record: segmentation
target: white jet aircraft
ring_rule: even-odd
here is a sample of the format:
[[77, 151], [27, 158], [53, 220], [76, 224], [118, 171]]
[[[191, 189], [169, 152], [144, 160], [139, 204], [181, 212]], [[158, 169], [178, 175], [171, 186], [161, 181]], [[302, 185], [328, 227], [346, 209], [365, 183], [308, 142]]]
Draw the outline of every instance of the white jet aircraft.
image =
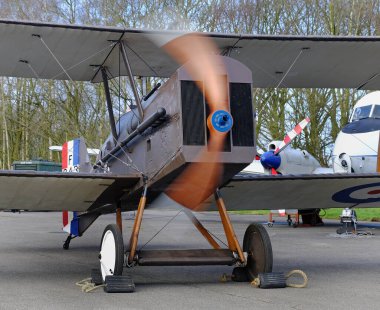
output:
[[350, 122], [341, 130], [336, 140], [333, 152], [333, 168], [335, 173], [365, 173], [378, 172], [380, 167], [377, 159], [379, 144], [380, 116], [380, 91], [375, 91], [364, 96], [355, 104], [353, 112], [350, 118]]

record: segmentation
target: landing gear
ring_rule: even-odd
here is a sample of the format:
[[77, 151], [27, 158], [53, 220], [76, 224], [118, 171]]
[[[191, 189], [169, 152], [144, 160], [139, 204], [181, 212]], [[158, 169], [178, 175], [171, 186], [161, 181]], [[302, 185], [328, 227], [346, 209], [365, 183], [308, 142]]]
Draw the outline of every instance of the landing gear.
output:
[[293, 226], [291, 227], [295, 228], [298, 227], [298, 223], [297, 218], [294, 222], [293, 219], [292, 220], [291, 215], [288, 215], [288, 217], [287, 222], [289, 227]]
[[[119, 282], [118, 278], [122, 273], [124, 265], [130, 267], [137, 265], [142, 266], [184, 266], [217, 265], [236, 266], [233, 272], [232, 279], [235, 281], [251, 281], [257, 277], [259, 273], [268, 273], [272, 271], [273, 257], [271, 243], [266, 229], [260, 224], [253, 224], [249, 225], [244, 235], [243, 248], [240, 245], [237, 238], [220, 192], [217, 188], [215, 192], [215, 199], [227, 241], [227, 248], [222, 249], [220, 245], [194, 215], [189, 210], [186, 213], [194, 225], [210, 244], [214, 249], [170, 250], [137, 250], [138, 238], [146, 202], [147, 185], [145, 186], [139, 203], [128, 247], [125, 253], [121, 231], [117, 225], [108, 225], [103, 233], [100, 253], [99, 256], [101, 267], [101, 276], [106, 285], [112, 285], [113, 281]], [[133, 283], [130, 277], [127, 281], [124, 276], [123, 278], [130, 287]], [[125, 291], [131, 288], [126, 287]], [[121, 217], [119, 223], [120, 226]]]
[[245, 267], [234, 267], [232, 274], [232, 280], [236, 282], [250, 282], [257, 278], [259, 273], [268, 273], [272, 272], [273, 260], [273, 256], [271, 244], [269, 236], [263, 225], [256, 223], [251, 223], [246, 230], [243, 241], [243, 250], [247, 255], [247, 263]]
[[63, 245], [63, 249], [66, 250], [70, 249], [69, 248], [69, 247], [71, 241], [74, 237], [70, 234], [65, 241]]
[[355, 234], [357, 230], [357, 218], [356, 211], [352, 208], [353, 209], [347, 208], [346, 208], [342, 210], [342, 214], [340, 216], [340, 222], [342, 223], [342, 227], [341, 227], [337, 229], [337, 233], [340, 234], [346, 233], [346, 234], [350, 233], [354, 233]]
[[104, 281], [106, 276], [115, 275], [122, 275], [124, 262], [124, 246], [122, 234], [119, 228], [116, 224], [109, 224], [105, 229], [102, 236], [102, 240], [100, 248], [99, 258], [100, 262], [100, 268], [103, 280]]
[[299, 213], [302, 217], [302, 223], [305, 225], [309, 225], [313, 227], [316, 226], [320, 226], [324, 225], [322, 219], [319, 214], [320, 213], [320, 209], [301, 209], [297, 211], [299, 212]]
[[251, 281], [258, 276], [258, 273], [265, 273], [272, 272], [273, 260], [273, 256], [271, 244], [269, 236], [263, 225], [255, 223], [251, 223], [246, 230], [243, 241], [243, 251], [247, 253], [247, 263], [246, 268], [248, 276]]

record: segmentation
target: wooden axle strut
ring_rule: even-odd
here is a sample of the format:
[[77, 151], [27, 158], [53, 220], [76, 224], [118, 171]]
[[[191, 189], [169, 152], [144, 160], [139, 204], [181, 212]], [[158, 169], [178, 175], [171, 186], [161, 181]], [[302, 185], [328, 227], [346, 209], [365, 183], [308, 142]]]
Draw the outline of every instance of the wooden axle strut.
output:
[[[244, 263], [246, 260], [233, 228], [232, 224], [229, 217], [222, 197], [218, 188], [215, 192], [215, 199], [221, 219], [228, 244], [229, 249], [234, 252], [238, 252], [239, 260]], [[206, 239], [214, 249], [221, 249], [220, 245], [217, 242], [210, 234], [206, 228], [202, 224], [193, 214], [190, 210], [185, 210], [185, 214], [189, 217], [193, 224]]]
[[130, 240], [129, 247], [128, 263], [129, 265], [133, 263], [136, 253], [138, 238], [141, 226], [142, 219], [146, 203], [147, 189], [147, 185], [145, 185], [143, 191], [142, 197], [140, 199], [134, 224]]
[[[229, 250], [238, 254], [240, 262], [245, 263], [246, 259], [244, 255], [235, 233], [219, 189], [215, 190], [215, 198], [216, 202], [223, 226], [227, 240]], [[145, 185], [142, 196], [140, 199], [135, 220], [130, 240], [128, 251], [129, 252], [127, 265], [131, 265], [135, 259], [139, 233], [140, 231], [142, 219], [146, 203], [147, 185]], [[201, 223], [193, 214], [190, 210], [184, 210], [185, 213], [189, 218], [194, 225], [199, 231], [206, 239], [215, 250], [221, 250], [221, 247], [208, 231]]]
[[214, 249], [221, 249], [220, 245], [217, 242], [211, 235], [208, 231], [202, 224], [193, 214], [190, 210], [184, 209], [184, 213], [188, 216], [191, 221], [198, 230], [206, 239]]
[[231, 221], [229, 217], [225, 206], [224, 201], [219, 190], [220, 189], [216, 189], [215, 194], [215, 198], [218, 209], [221, 219], [226, 236], [228, 244], [229, 249], [234, 252], [238, 252], [239, 260], [244, 263], [246, 262], [246, 259], [244, 255], [241, 247], [239, 243], [232, 225]]
[[123, 232], [122, 219], [122, 217], [121, 208], [119, 204], [116, 209], [116, 223], [118, 227], [119, 228], [121, 233]]

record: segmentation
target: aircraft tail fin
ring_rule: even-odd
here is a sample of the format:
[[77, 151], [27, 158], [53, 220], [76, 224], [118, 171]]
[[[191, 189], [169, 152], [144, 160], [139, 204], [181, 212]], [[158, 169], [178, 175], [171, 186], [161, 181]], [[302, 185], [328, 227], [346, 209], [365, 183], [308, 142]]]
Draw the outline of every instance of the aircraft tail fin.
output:
[[78, 213], [74, 211], [75, 212], [67, 211], [63, 211], [62, 213], [63, 231], [64, 231], [73, 236], [79, 236], [79, 224]]
[[83, 138], [80, 138], [65, 142], [62, 148], [62, 172], [90, 172], [91, 168], [89, 156], [85, 142]]
[[[71, 140], [64, 143], [62, 147], [62, 172], [89, 172], [91, 168], [89, 156], [85, 142], [83, 138], [79, 138], [77, 139]], [[63, 211], [62, 216], [63, 226], [63, 230], [72, 236], [79, 236], [79, 223], [78, 212]]]

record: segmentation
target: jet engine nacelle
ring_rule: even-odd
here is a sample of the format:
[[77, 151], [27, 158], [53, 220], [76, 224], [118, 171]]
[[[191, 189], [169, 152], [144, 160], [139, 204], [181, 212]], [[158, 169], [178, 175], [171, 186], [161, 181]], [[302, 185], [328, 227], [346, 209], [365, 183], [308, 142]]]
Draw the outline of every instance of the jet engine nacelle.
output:
[[335, 173], [371, 173], [376, 172], [377, 164], [377, 153], [379, 137], [379, 131], [373, 131], [362, 133], [358, 133], [344, 132], [345, 128], [342, 129], [344, 130], [340, 132], [335, 142], [332, 159], [333, 163], [333, 168]]

